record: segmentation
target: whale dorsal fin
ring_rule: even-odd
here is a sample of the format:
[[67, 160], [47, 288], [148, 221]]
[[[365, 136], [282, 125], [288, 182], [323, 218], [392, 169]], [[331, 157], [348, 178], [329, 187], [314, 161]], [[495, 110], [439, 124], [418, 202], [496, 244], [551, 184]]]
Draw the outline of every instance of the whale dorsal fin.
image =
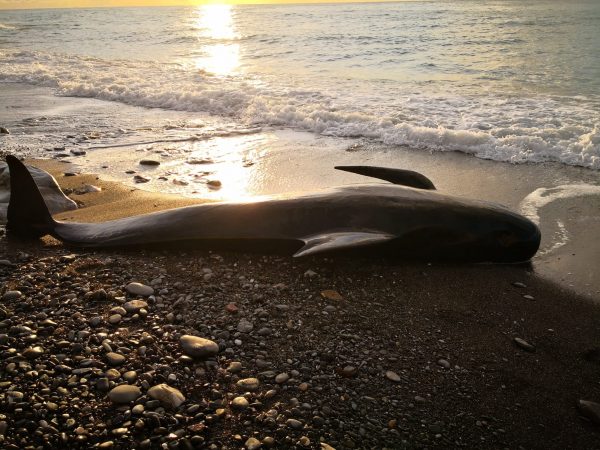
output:
[[408, 170], [369, 166], [335, 166], [335, 169], [341, 170], [380, 179], [399, 185], [403, 185], [415, 188], [430, 190], [435, 190], [434, 184], [425, 176], [417, 172]]
[[385, 242], [394, 239], [394, 235], [376, 232], [336, 232], [332, 233], [326, 233], [314, 235], [303, 239], [305, 245], [292, 256], [296, 257], [306, 256], [341, 250], [368, 246]]

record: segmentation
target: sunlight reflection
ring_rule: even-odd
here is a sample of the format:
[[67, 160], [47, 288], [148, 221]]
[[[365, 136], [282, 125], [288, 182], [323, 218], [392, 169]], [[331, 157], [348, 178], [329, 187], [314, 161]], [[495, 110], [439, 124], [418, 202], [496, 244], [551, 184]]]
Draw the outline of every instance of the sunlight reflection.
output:
[[[216, 4], [201, 5], [197, 11], [198, 17], [196, 25], [201, 37], [213, 41], [229, 41], [238, 38], [233, 22], [232, 11], [232, 5]], [[226, 42], [221, 42], [207, 45], [201, 48], [203, 55], [197, 58], [195, 62], [196, 68], [217, 75], [229, 75], [235, 72], [239, 64], [240, 45], [238, 43]]]
[[238, 37], [233, 25], [232, 10], [232, 6], [223, 4], [208, 4], [197, 7], [198, 19], [196, 25], [201, 32], [202, 36], [214, 39], [234, 39]]
[[217, 180], [221, 182], [221, 187], [212, 190], [207, 183], [208, 191], [203, 190], [199, 193], [201, 197], [233, 201], [256, 201], [255, 183], [260, 175], [260, 160], [264, 155], [264, 148], [271, 140], [263, 134], [213, 138], [209, 141], [195, 143], [194, 148], [190, 155], [192, 160], [211, 160], [213, 164], [187, 165], [188, 173], [186, 178], [191, 180], [191, 184], [204, 184], [211, 180]]
[[239, 44], [217, 44], [204, 47], [205, 56], [198, 57], [195, 61], [196, 68], [217, 75], [229, 75], [235, 72], [239, 64]]

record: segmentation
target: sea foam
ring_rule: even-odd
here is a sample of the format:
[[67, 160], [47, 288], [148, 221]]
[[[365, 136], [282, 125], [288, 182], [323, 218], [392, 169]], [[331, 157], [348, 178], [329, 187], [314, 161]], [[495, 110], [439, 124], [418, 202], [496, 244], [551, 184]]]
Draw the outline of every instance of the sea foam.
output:
[[392, 90], [374, 94], [356, 93], [330, 85], [326, 90], [307, 90], [283, 81], [279, 84], [243, 75], [222, 77], [212, 75], [184, 64], [126, 60], [107, 60], [90, 57], [21, 50], [0, 50], [0, 81], [29, 83], [53, 88], [59, 95], [95, 98], [138, 106], [198, 112], [235, 118], [250, 126], [265, 125], [290, 127], [330, 136], [374, 139], [389, 145], [398, 145], [433, 151], [460, 151], [482, 158], [519, 163], [553, 161], [600, 170], [600, 112], [586, 99], [561, 99], [550, 96], [504, 96], [487, 93], [465, 95]]

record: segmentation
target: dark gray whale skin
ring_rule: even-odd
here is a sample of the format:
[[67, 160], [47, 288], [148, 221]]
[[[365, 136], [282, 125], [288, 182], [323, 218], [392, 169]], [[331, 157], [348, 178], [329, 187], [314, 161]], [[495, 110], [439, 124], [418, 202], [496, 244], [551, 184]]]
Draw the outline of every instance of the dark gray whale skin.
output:
[[412, 259], [511, 263], [529, 260], [539, 248], [540, 230], [531, 221], [499, 205], [444, 195], [434, 191], [389, 184], [354, 185], [293, 197], [268, 197], [245, 203], [226, 202], [196, 205], [100, 223], [70, 223], [55, 221], [49, 213], [33, 180], [23, 165], [15, 157], [6, 157], [10, 167], [12, 192], [8, 212], [7, 230], [17, 235], [35, 237], [49, 234], [69, 245], [80, 247], [116, 247], [193, 241], [209, 248], [226, 244], [235, 249], [262, 251], [263, 246], [280, 248], [297, 256], [336, 252], [365, 253]]

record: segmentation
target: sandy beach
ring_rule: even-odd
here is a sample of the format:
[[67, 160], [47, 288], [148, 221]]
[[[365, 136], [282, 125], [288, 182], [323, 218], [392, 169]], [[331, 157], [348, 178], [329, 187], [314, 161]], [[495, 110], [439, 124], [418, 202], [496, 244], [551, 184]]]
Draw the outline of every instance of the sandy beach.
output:
[[[3, 237], [0, 241], [2, 290], [0, 352], [3, 358], [1, 417], [3, 446], [8, 449], [60, 445], [69, 448], [158, 448], [164, 443], [170, 448], [240, 448], [256, 442], [266, 447], [332, 448], [595, 448], [597, 437], [596, 426], [577, 409], [578, 400], [600, 401], [597, 379], [599, 332], [596, 319], [599, 305], [536, 273], [532, 265], [448, 265], [323, 258], [297, 260], [287, 257], [180, 249], [87, 251], [65, 248], [54, 240], [29, 242]], [[31, 161], [54, 174], [64, 190], [91, 183], [102, 188], [100, 192], [71, 196], [83, 207], [60, 215], [63, 220], [97, 221], [197, 202], [148, 193], [90, 175], [60, 176], [73, 167], [57, 161]], [[197, 335], [218, 343], [219, 354], [206, 358], [189, 358], [180, 343], [181, 335]], [[164, 382], [180, 391], [185, 401], [175, 409], [149, 396], [148, 388]], [[115, 403], [106, 395], [122, 383], [141, 387], [130, 403]], [[152, 296], [130, 294], [125, 286], [136, 281], [155, 288]], [[258, 387], [242, 388], [239, 380], [258, 378]], [[110, 363], [109, 352], [123, 355], [124, 361]], [[126, 302], [143, 298], [142, 311]]]

